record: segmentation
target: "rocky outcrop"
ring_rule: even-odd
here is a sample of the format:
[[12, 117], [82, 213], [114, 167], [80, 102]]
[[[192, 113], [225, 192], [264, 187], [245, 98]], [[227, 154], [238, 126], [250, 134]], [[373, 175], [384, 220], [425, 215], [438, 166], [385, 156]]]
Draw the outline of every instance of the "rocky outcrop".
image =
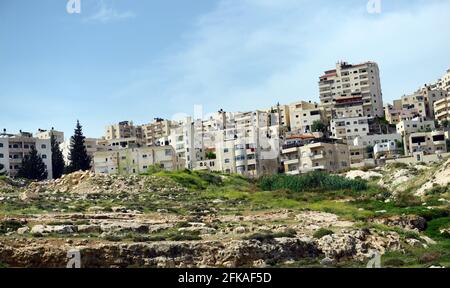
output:
[[399, 227], [405, 229], [423, 231], [427, 228], [427, 223], [426, 219], [420, 216], [414, 215], [404, 215], [402, 216], [394, 216], [388, 217], [376, 218], [372, 220], [374, 223], [383, 224], [389, 226], [394, 226]]

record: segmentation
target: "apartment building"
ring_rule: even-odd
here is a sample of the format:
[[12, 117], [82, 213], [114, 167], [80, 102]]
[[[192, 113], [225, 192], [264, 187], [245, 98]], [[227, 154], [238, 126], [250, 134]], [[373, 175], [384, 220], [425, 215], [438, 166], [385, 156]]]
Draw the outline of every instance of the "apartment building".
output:
[[409, 134], [417, 132], [421, 132], [430, 131], [435, 129], [435, 124], [434, 120], [427, 120], [426, 118], [422, 117], [417, 117], [410, 120], [406, 120], [402, 121], [396, 125], [396, 127], [397, 133], [403, 136]]
[[275, 113], [279, 115], [279, 118], [278, 123], [279, 121], [281, 127], [291, 128], [292, 123], [291, 122], [291, 114], [290, 105], [280, 105], [279, 103], [276, 105], [271, 107], [271, 108], [264, 110], [264, 112], [271, 113]]
[[148, 170], [148, 168], [154, 165], [157, 165], [166, 170], [177, 170], [179, 167], [174, 149], [170, 146], [152, 146], [154, 147], [131, 148], [109, 151], [99, 151], [94, 153], [93, 161], [94, 163], [94, 169], [95, 173], [104, 174], [117, 174], [121, 175], [136, 174], [142, 173]]
[[95, 151], [93, 151], [93, 147], [94, 146], [88, 144], [92, 144], [94, 143], [88, 143], [87, 148], [87, 149], [91, 149], [93, 152], [102, 151], [109, 151], [123, 149], [144, 147], [145, 145], [145, 140], [139, 138], [133, 137], [129, 138], [115, 139], [108, 140], [104, 139], [97, 139], [96, 142], [96, 147]]
[[[88, 156], [93, 160], [94, 153], [98, 151], [99, 147], [97, 143], [97, 142], [102, 139], [92, 138], [85, 138], [85, 145], [87, 153]], [[69, 140], [64, 141], [60, 146], [63, 156], [66, 165], [70, 165], [70, 161], [69, 159], [71, 144], [71, 139], [67, 139]]]
[[350, 142], [358, 136], [362, 137], [368, 135], [370, 131], [370, 122], [372, 118], [364, 116], [362, 117], [340, 118], [331, 120], [331, 132], [333, 138], [342, 139], [346, 142]]
[[142, 127], [138, 126], [135, 126], [132, 121], [122, 121], [117, 124], [111, 125], [105, 127], [105, 134], [104, 138], [107, 140], [117, 139], [130, 138], [134, 137], [142, 139], [143, 138], [143, 134]]
[[443, 90], [439, 89], [433, 89], [429, 86], [425, 86], [414, 93], [410, 95], [406, 95], [402, 96], [401, 100], [403, 109], [412, 110], [417, 110], [418, 115], [425, 118], [434, 119], [435, 115], [434, 110], [434, 103], [446, 97], [448, 93]]
[[279, 125], [275, 125], [268, 127], [256, 127], [250, 126], [230, 129], [232, 134], [226, 133], [220, 134], [215, 151], [217, 156], [215, 166], [215, 171], [221, 171], [225, 173], [235, 173], [254, 178], [277, 173], [280, 165], [280, 150]]
[[316, 121], [326, 122], [325, 113], [323, 109], [319, 104], [305, 101], [300, 101], [289, 105], [290, 127], [292, 131], [298, 131], [302, 133], [308, 133], [312, 131], [312, 124]]
[[57, 131], [52, 128], [53, 129], [49, 130], [38, 129], [38, 132], [33, 136], [39, 139], [51, 139], [51, 138], [52, 133], [55, 137], [56, 141], [58, 144], [62, 144], [64, 141], [64, 132], [58, 131]]
[[145, 141], [145, 145], [149, 147], [154, 146], [160, 145], [161, 144], [157, 141], [161, 138], [168, 136], [170, 134], [171, 124], [172, 126], [172, 121], [159, 118], [156, 118], [152, 123], [146, 124], [141, 126], [142, 134], [143, 134], [143, 138]]
[[337, 63], [335, 69], [325, 71], [324, 75], [320, 77], [319, 81], [320, 101], [325, 110], [326, 117], [331, 120], [332, 116], [332, 112], [337, 100], [343, 98], [362, 97], [363, 116], [372, 117], [383, 117], [384, 114], [381, 85], [378, 65], [373, 62], [368, 62], [355, 65], [344, 62]]
[[450, 97], [446, 97], [444, 98], [439, 100], [434, 103], [435, 119], [436, 120], [440, 122], [440, 123], [446, 120], [450, 120]]
[[434, 83], [430, 85], [432, 88], [433, 89], [440, 89], [445, 91], [448, 93], [450, 93], [450, 69], [448, 69], [446, 73], [443, 77], [439, 79]]
[[281, 155], [285, 173], [291, 175], [296, 175], [316, 171], [339, 172], [350, 168], [349, 155], [347, 145], [340, 142], [334, 139], [312, 139], [303, 143], [291, 144], [285, 144], [282, 148]]
[[441, 153], [447, 153], [447, 147], [445, 133], [444, 131], [432, 131], [430, 132], [418, 132], [410, 134], [408, 138], [407, 155], [413, 155], [417, 153], [422, 153], [425, 155], [429, 155]]
[[[395, 125], [405, 120], [410, 120], [417, 117], [421, 117], [417, 109], [413, 108], [402, 108], [401, 101], [402, 100], [396, 100], [393, 105], [388, 104], [385, 108], [385, 118], [388, 123], [392, 125]], [[400, 105], [396, 104], [399, 103]]]
[[363, 136], [358, 136], [350, 142], [348, 142], [349, 153], [350, 163], [352, 168], [372, 166], [375, 166], [375, 151], [374, 147], [378, 145], [379, 147], [384, 146], [384, 144], [392, 142], [396, 143], [402, 141], [402, 135], [395, 133], [389, 134], [371, 134]]
[[23, 158], [30, 153], [32, 147], [35, 147], [38, 153], [41, 157], [47, 169], [48, 175], [48, 179], [53, 179], [52, 164], [52, 156], [50, 139], [39, 139], [35, 137], [30, 133], [20, 131], [20, 133], [15, 135], [4, 133], [0, 134], [0, 164], [2, 164], [8, 175], [12, 177], [16, 177], [18, 172], [21, 167]]
[[335, 100], [335, 103], [332, 109], [332, 118], [335, 119], [343, 118], [362, 117], [364, 116], [364, 102], [363, 97], [358, 94], [357, 95], [353, 95], [349, 97], [342, 97]]
[[397, 156], [398, 156], [398, 151], [397, 142], [393, 141], [388, 141], [390, 142], [383, 143], [379, 143], [374, 146], [373, 149], [374, 158], [377, 159], [384, 159], [393, 158]]

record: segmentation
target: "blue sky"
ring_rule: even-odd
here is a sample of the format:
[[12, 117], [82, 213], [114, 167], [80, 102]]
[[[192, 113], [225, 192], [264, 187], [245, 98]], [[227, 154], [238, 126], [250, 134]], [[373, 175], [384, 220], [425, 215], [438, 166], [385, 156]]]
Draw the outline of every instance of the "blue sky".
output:
[[366, 8], [367, 0], [139, 0], [81, 0], [81, 14], [68, 14], [66, 8], [67, 0], [0, 0], [0, 129], [6, 128], [10, 132], [21, 130], [33, 132], [40, 128], [54, 127], [71, 135], [76, 119], [82, 121], [86, 136], [101, 137], [105, 125], [124, 120], [132, 120], [136, 123], [149, 123], [156, 117], [170, 118], [179, 113], [193, 114], [194, 105], [203, 105], [204, 114], [222, 109], [229, 111], [244, 111], [270, 106], [278, 102], [288, 103], [300, 100], [319, 101], [317, 81], [323, 71], [332, 68], [339, 59], [351, 62], [374, 61], [380, 64], [384, 101], [388, 102], [442, 76], [450, 66], [450, 0], [381, 0], [381, 14], [369, 14]]

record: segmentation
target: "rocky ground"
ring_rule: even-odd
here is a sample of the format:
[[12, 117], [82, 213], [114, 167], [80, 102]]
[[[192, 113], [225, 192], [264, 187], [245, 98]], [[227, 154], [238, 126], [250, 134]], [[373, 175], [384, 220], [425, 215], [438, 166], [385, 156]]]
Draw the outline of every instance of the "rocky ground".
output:
[[[345, 176], [352, 179], [363, 179], [369, 183], [367, 191], [314, 191], [301, 193], [293, 191], [261, 191], [257, 183], [239, 177], [206, 173], [162, 172], [152, 175], [130, 176], [110, 176], [81, 172], [65, 175], [62, 179], [38, 183], [28, 183], [2, 178], [0, 182], [0, 267], [65, 267], [68, 260], [67, 252], [74, 249], [80, 252], [82, 267], [350, 267], [364, 267], [369, 257], [375, 252], [383, 253], [385, 266], [407, 267], [450, 266], [449, 221], [449, 194], [442, 179], [448, 171], [447, 163], [430, 167], [390, 166], [372, 171], [350, 171]], [[422, 173], [441, 173], [438, 181]]]

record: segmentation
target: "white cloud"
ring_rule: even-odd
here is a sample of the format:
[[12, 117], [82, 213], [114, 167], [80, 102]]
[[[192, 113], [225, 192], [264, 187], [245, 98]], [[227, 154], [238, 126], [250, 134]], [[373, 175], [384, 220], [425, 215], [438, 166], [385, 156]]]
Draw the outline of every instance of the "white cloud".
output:
[[94, 14], [88, 17], [83, 19], [84, 22], [96, 22], [107, 23], [115, 21], [127, 19], [136, 17], [135, 13], [131, 11], [120, 12], [118, 11], [114, 8], [110, 6], [103, 0], [100, 0], [98, 7], [99, 5], [98, 11]]

